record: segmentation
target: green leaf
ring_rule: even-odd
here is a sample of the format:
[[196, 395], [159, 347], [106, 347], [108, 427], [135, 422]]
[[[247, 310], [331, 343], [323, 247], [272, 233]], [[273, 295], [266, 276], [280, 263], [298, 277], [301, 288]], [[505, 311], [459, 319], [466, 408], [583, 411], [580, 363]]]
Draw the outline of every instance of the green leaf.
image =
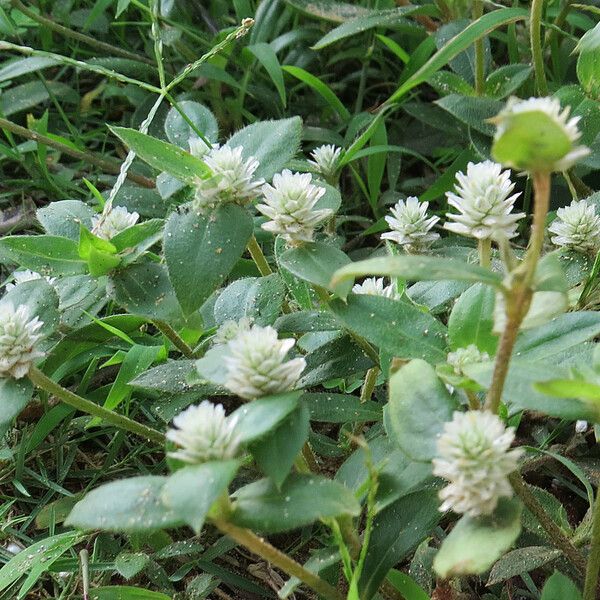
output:
[[539, 382], [534, 385], [535, 389], [543, 393], [554, 397], [565, 398], [577, 398], [586, 401], [590, 401], [600, 409], [600, 385], [589, 381], [572, 379], [554, 379], [549, 381]]
[[255, 442], [250, 446], [250, 450], [261, 470], [275, 483], [276, 487], [280, 488], [288, 475], [300, 451], [308, 438], [310, 426], [308, 409], [302, 403], [280, 423], [276, 428], [261, 439]]
[[443, 542], [434, 560], [434, 569], [439, 576], [444, 579], [455, 576], [480, 574], [486, 571], [513, 545], [520, 533], [521, 529], [520, 519], [522, 510], [522, 506], [519, 500], [502, 498], [493, 514], [488, 516], [475, 518], [464, 515], [458, 522]]
[[170, 279], [179, 303], [187, 316], [197, 310], [222, 282], [242, 255], [252, 234], [253, 228], [252, 220], [246, 209], [234, 204], [224, 204], [208, 214], [198, 214], [192, 211], [184, 213], [174, 212], [166, 222], [164, 236], [164, 253]]
[[121, 127], [109, 127], [112, 132], [143, 160], [157, 170], [166, 172], [187, 183], [193, 184], [199, 179], [210, 177], [211, 172], [204, 162], [178, 147], [133, 129]]
[[[504, 582], [512, 578], [539, 568], [558, 559], [561, 555], [561, 551], [545, 546], [530, 546], [522, 548], [518, 548], [509, 552], [498, 560], [492, 568], [486, 585], [489, 586]], [[570, 597], [564, 596], [565, 600]]]
[[349, 422], [362, 423], [382, 420], [382, 407], [376, 402], [370, 401], [362, 402], [359, 397], [349, 394], [323, 393], [305, 393], [302, 397], [302, 403], [307, 406], [310, 414], [310, 419], [318, 422], [339, 423], [345, 423]]
[[168, 478], [162, 488], [161, 499], [165, 506], [176, 514], [199, 534], [204, 524], [206, 516], [212, 505], [227, 489], [234, 477], [240, 465], [238, 460], [223, 460], [188, 466], [181, 468]]
[[487, 352], [491, 355], [495, 354], [498, 337], [492, 333], [494, 321], [493, 316], [495, 297], [493, 288], [480, 284], [475, 284], [463, 293], [454, 304], [448, 320], [448, 334], [450, 345], [454, 350], [474, 344], [482, 351]]
[[118, 266], [122, 259], [116, 255], [117, 250], [115, 246], [107, 240], [100, 238], [81, 225], [78, 251], [81, 258], [87, 261], [89, 272], [93, 277], [99, 277], [108, 273]]
[[509, 64], [501, 67], [489, 75], [485, 83], [485, 91], [487, 96], [498, 99], [502, 99], [515, 92], [523, 84], [527, 81], [532, 72], [532, 66], [525, 64]]
[[337, 113], [342, 120], [346, 121], [350, 119], [351, 114], [335, 94], [325, 83], [315, 76], [300, 67], [290, 65], [282, 66], [283, 70], [309, 86], [324, 99], [333, 111]]
[[495, 130], [494, 126], [487, 121], [497, 115], [499, 111], [503, 108], [503, 103], [489, 98], [465, 96], [454, 94], [450, 94], [436, 101], [435, 103], [461, 122], [481, 133], [488, 136], [492, 136]]
[[[336, 247], [322, 242], [312, 242], [302, 246], [288, 249], [279, 258], [279, 264], [288, 271], [297, 277], [312, 284], [328, 289], [333, 275], [339, 269], [350, 262], [348, 256]], [[338, 286], [338, 293], [345, 296], [350, 290], [352, 282], [344, 282]]]
[[11, 236], [0, 239], [0, 263], [14, 263], [45, 275], [71, 275], [87, 273], [87, 262], [81, 259], [78, 252], [78, 244], [74, 240], [64, 237], [49, 235], [25, 235], [21, 236]]
[[286, 0], [286, 3], [306, 14], [324, 20], [338, 23], [342, 23], [351, 18], [368, 14], [369, 10], [365, 7], [359, 6], [345, 2], [338, 2], [334, 0]]
[[415, 87], [427, 81], [429, 77], [462, 52], [472, 46], [475, 41], [486, 36], [498, 27], [520, 20], [526, 19], [529, 15], [529, 11], [519, 8], [503, 8], [486, 14], [469, 25], [457, 35], [451, 39], [441, 48], [420, 68], [405, 81], [399, 87], [391, 96], [387, 103], [397, 103], [405, 94]]
[[430, 12], [427, 8], [414, 6], [407, 6], [386, 10], [372, 10], [367, 15], [363, 15], [347, 20], [320, 39], [313, 47], [316, 50], [320, 50], [332, 44], [349, 37], [355, 36], [372, 29], [380, 27], [392, 28], [401, 24], [406, 24], [406, 16], [414, 14], [422, 14]]
[[92, 208], [80, 201], [76, 200], [65, 200], [52, 202], [46, 206], [38, 209], [35, 214], [47, 234], [64, 237], [77, 241], [79, 240], [80, 230], [81, 225], [89, 229], [92, 227], [92, 216], [95, 214]]
[[93, 588], [93, 592], [92, 596], [93, 600], [171, 600], [171, 597], [159, 592], [151, 591], [146, 588], [140, 588], [128, 586], [102, 586]]
[[17, 380], [10, 378], [0, 378], [0, 436], [5, 431], [5, 427], [11, 424], [13, 419], [23, 410], [30, 400], [33, 394], [33, 386], [27, 378]]
[[581, 594], [573, 582], [563, 574], [557, 571], [555, 571], [553, 575], [548, 579], [542, 591], [541, 600], [581, 600]]
[[396, 569], [391, 569], [388, 575], [387, 579], [394, 589], [401, 593], [405, 600], [430, 600], [429, 595], [408, 575]]
[[256, 157], [260, 164], [254, 175], [257, 179], [262, 178], [268, 181], [272, 178], [274, 174], [278, 173], [289, 163], [299, 150], [302, 131], [302, 120], [297, 116], [292, 118], [270, 121], [260, 121], [247, 126], [237, 132], [226, 143], [233, 148], [243, 146], [243, 156], [246, 160], [251, 156]]
[[45, 538], [29, 546], [10, 559], [0, 570], [0, 591], [4, 591], [23, 576], [28, 574], [18, 593], [10, 596], [19, 600], [28, 597], [27, 593], [43, 573], [47, 571], [59, 557], [83, 539], [81, 533], [73, 531], [63, 533]]
[[182, 517], [163, 504], [161, 497], [162, 490], [168, 478], [159, 476], [140, 476], [114, 481], [103, 485], [90, 492], [76, 504], [64, 524], [85, 530], [100, 530], [120, 532], [144, 532], [178, 526], [183, 523]]
[[[178, 103], [179, 108], [206, 138], [211, 142], [217, 142], [218, 138], [218, 124], [216, 119], [212, 112], [205, 106], [197, 102], [188, 100], [185, 100]], [[174, 106], [169, 111], [166, 117], [164, 127], [168, 140], [173, 144], [186, 151], [189, 151], [189, 139], [197, 137], [197, 135]]]
[[257, 399], [238, 408], [231, 415], [238, 419], [236, 429], [242, 443], [252, 442], [262, 437], [271, 431], [297, 407], [302, 391], [294, 391]]
[[368, 600], [374, 596], [391, 568], [397, 564], [429, 534], [441, 519], [442, 515], [438, 510], [439, 504], [436, 490], [429, 489], [413, 493], [401, 498], [376, 515], [370, 541], [369, 547], [359, 585], [361, 593], [361, 599]]
[[263, 42], [247, 46], [247, 48], [260, 62], [267, 72], [276, 88], [283, 106], [285, 108], [287, 103], [285, 86], [282, 69], [275, 51], [271, 45], [267, 43]]
[[437, 376], [434, 368], [423, 360], [413, 360], [392, 375], [389, 383], [390, 395], [387, 413], [388, 434], [408, 457], [420, 461], [429, 461], [437, 454], [436, 445], [437, 439], [445, 423], [451, 420], [453, 412], [458, 407], [445, 386]]
[[502, 281], [501, 276], [487, 269], [452, 258], [442, 258], [423, 256], [400, 255], [396, 256], [380, 257], [352, 263], [336, 271], [330, 285], [337, 290], [341, 288], [342, 293], [346, 288], [348, 281], [352, 281], [357, 277], [376, 275], [381, 276], [396, 277], [413, 281], [438, 281], [447, 280], [466, 281], [475, 283], [480, 282], [496, 287], [500, 287]]
[[402, 300], [397, 301], [383, 297], [359, 294], [351, 294], [346, 303], [340, 300], [334, 300], [330, 306], [337, 319], [351, 331], [360, 335], [386, 353], [403, 359], [422, 358], [432, 363], [446, 360], [446, 331], [444, 326], [430, 314], [421, 311], [411, 304]]
[[141, 572], [148, 564], [150, 559], [147, 554], [140, 552], [135, 553], [127, 552], [121, 552], [115, 559], [115, 568], [122, 577], [127, 580], [131, 579]]
[[310, 524], [319, 519], [333, 518], [345, 515], [356, 516], [360, 513], [360, 506], [351, 492], [338, 483], [321, 476], [293, 474], [286, 481], [279, 491], [270, 479], [260, 480], [236, 490], [233, 517], [235, 524], [265, 533], [275, 533], [292, 530]]

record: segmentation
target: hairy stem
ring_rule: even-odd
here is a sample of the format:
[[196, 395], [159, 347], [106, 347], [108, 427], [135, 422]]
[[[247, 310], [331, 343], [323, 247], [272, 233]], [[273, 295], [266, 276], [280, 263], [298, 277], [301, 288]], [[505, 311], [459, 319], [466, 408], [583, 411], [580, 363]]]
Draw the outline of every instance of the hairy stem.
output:
[[[475, 53], [475, 87], [476, 93], [479, 97], [484, 94], [485, 84], [485, 72], [484, 39], [481, 37], [476, 40], [474, 45]], [[483, 15], [483, 0], [474, 0], [472, 16], [474, 21], [480, 19]]]
[[163, 321], [155, 320], [153, 323], [161, 333], [166, 336], [180, 352], [187, 358], [194, 358], [194, 351], [179, 335], [170, 325]]
[[128, 431], [148, 440], [155, 442], [162, 445], [165, 441], [165, 436], [161, 432], [135, 421], [125, 416], [100, 406], [71, 392], [49, 378], [41, 371], [36, 367], [32, 367], [27, 375], [34, 385], [59, 399], [62, 402], [80, 411], [99, 418], [122, 430]]
[[537, 500], [522, 478], [518, 473], [513, 473], [508, 477], [516, 494], [520, 497], [524, 504], [534, 516], [549, 536], [552, 542], [565, 556], [582, 575], [585, 573], [586, 569], [585, 559], [560, 528], [556, 524], [552, 518], [548, 515], [543, 507]]
[[210, 520], [217, 529], [264, 560], [288, 574], [297, 578], [327, 600], [344, 600], [344, 595], [316, 574], [312, 573], [290, 557], [277, 549], [264, 539], [258, 536], [248, 529], [241, 528], [223, 519], [214, 517]]
[[481, 267], [490, 268], [491, 266], [491, 239], [483, 239], [478, 241], [478, 248], [480, 263]]
[[585, 575], [585, 583], [584, 587], [583, 600], [595, 600], [597, 597], [598, 583], [598, 579], [600, 568], [600, 493], [598, 493], [593, 510], [593, 518], [591, 538], [591, 543]]
[[[4, 129], [19, 136], [45, 145], [79, 160], [84, 161], [97, 167], [108, 173], [117, 174], [120, 172], [120, 162], [107, 159], [98, 156], [87, 151], [80, 151], [59, 142], [53, 139], [16, 124], [4, 118], [0, 118], [0, 129]], [[154, 180], [134, 173], [127, 173], [127, 178], [143, 187], [150, 188], [154, 188], [155, 184]]]
[[531, 51], [533, 60], [536, 85], [538, 91], [541, 96], [548, 96], [548, 88], [544, 66], [542, 40], [541, 33], [541, 23], [544, 4], [544, 0], [532, 0], [530, 14], [530, 39]]
[[247, 248], [253, 260], [259, 271], [262, 276], [266, 276], [272, 274], [272, 270], [269, 265], [264, 255], [260, 246], [257, 241], [255, 236], [253, 235], [248, 243]]

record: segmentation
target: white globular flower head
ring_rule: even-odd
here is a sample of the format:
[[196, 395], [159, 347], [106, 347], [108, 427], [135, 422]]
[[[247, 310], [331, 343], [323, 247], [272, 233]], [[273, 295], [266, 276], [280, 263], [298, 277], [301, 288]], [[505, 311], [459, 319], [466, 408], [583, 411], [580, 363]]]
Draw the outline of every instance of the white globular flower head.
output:
[[92, 233], [105, 240], [109, 240], [126, 229], [136, 224], [140, 215], [136, 212], [130, 212], [124, 207], [118, 206], [116, 207], [111, 207], [99, 215], [92, 216]]
[[187, 463], [196, 464], [203, 463], [208, 461], [230, 459], [238, 455], [240, 444], [239, 436], [236, 432], [237, 418], [231, 416], [227, 417], [221, 404], [215, 404], [205, 400], [201, 404], [189, 407], [173, 419], [173, 427], [167, 431], [166, 437], [178, 447], [177, 451], [170, 452], [169, 456]]
[[314, 210], [315, 205], [325, 193], [325, 188], [313, 184], [311, 173], [293, 173], [289, 170], [285, 169], [282, 173], [276, 174], [273, 179], [273, 185], [265, 184], [262, 189], [264, 203], [258, 204], [256, 208], [271, 220], [263, 224], [262, 228], [272, 233], [281, 235], [289, 244], [294, 245], [312, 241], [315, 228], [332, 214], [332, 209]]
[[380, 296], [396, 300], [397, 300], [401, 297], [396, 291], [393, 284], [386, 286], [383, 278], [365, 278], [361, 284], [355, 284], [352, 289], [353, 294]]
[[319, 173], [327, 179], [332, 178], [336, 173], [338, 169], [341, 152], [341, 148], [337, 147], [334, 145], [322, 145], [311, 152], [312, 159], [307, 162]]
[[252, 322], [250, 318], [244, 317], [238, 321], [232, 320], [227, 320], [220, 325], [213, 339], [213, 343], [216, 345], [227, 343], [236, 337], [242, 331], [246, 331], [250, 329]]
[[480, 351], [475, 344], [471, 344], [466, 347], [456, 349], [454, 352], [450, 352], [447, 356], [447, 363], [453, 367], [454, 371], [457, 375], [464, 375], [464, 367], [468, 365], [489, 360], [490, 358], [488, 353]]
[[227, 378], [224, 385], [229, 390], [242, 398], [249, 400], [292, 390], [294, 389], [306, 365], [305, 359], [301, 357], [286, 361], [286, 356], [295, 343], [295, 339], [285, 339], [279, 340], [275, 329], [269, 326], [265, 327], [255, 325], [248, 329], [239, 331], [238, 335], [228, 343], [229, 354], [223, 359], [227, 370]]
[[514, 428], [507, 428], [498, 416], [488, 411], [471, 410], [466, 412], [455, 412], [452, 421], [447, 422], [437, 442], [437, 457], [433, 459], [433, 474], [445, 479], [450, 483], [440, 491], [441, 506], [440, 511], [444, 512], [448, 510], [474, 517], [492, 514], [500, 497], [510, 497], [514, 494], [507, 476], [516, 470], [522, 453], [521, 449], [509, 449], [515, 437]]
[[466, 173], [458, 172], [456, 176], [457, 182], [454, 192], [447, 192], [448, 204], [457, 209], [459, 213], [448, 213], [447, 217], [453, 222], [444, 223], [444, 228], [453, 232], [480, 240], [491, 240], [509, 239], [517, 236], [517, 222], [524, 217], [524, 213], [512, 213], [513, 206], [520, 193], [512, 194], [514, 186], [510, 179], [510, 171], [503, 171], [500, 164], [489, 161], [478, 163], [468, 163]]
[[502, 111], [492, 120], [497, 126], [492, 152], [496, 158], [508, 166], [522, 170], [543, 172], [566, 171], [580, 159], [590, 153], [589, 147], [575, 145], [581, 136], [578, 126], [580, 117], [569, 118], [570, 107], [562, 108], [559, 100], [552, 97], [532, 97], [526, 100], [511, 97]]
[[595, 253], [600, 247], [600, 217], [596, 213], [595, 205], [584, 200], [578, 201], [574, 199], [569, 206], [557, 209], [557, 218], [549, 226], [549, 233], [555, 234], [550, 238], [556, 246], [569, 248], [584, 253]]
[[36, 359], [43, 357], [44, 353], [38, 349], [38, 343], [42, 336], [39, 331], [43, 324], [37, 317], [31, 317], [28, 309], [25, 305], [21, 305], [16, 308], [8, 302], [4, 302], [0, 307], [0, 378], [11, 378], [19, 379], [25, 376]]
[[391, 231], [383, 234], [380, 238], [390, 240], [404, 247], [410, 252], [420, 252], [424, 250], [433, 242], [439, 238], [439, 234], [431, 231], [440, 219], [436, 216], [428, 217], [429, 202], [421, 202], [415, 197], [409, 197], [405, 200], [398, 201], [390, 210], [392, 214], [384, 217]]
[[220, 146], [215, 145], [203, 155], [202, 159], [211, 170], [212, 174], [209, 178], [197, 180], [195, 198], [192, 204], [197, 211], [227, 203], [247, 204], [258, 196], [260, 188], [265, 181], [261, 179], [254, 179], [254, 174], [259, 166], [259, 161], [252, 156], [245, 159], [243, 155], [243, 146], [233, 148], [227, 145]]
[[13, 281], [12, 283], [7, 283], [5, 287], [7, 292], [14, 288], [23, 283], [40, 279], [44, 278], [51, 286], [56, 280], [56, 278], [48, 276], [44, 277], [39, 273], [29, 270], [24, 270], [20, 271], [15, 271], [12, 273]]

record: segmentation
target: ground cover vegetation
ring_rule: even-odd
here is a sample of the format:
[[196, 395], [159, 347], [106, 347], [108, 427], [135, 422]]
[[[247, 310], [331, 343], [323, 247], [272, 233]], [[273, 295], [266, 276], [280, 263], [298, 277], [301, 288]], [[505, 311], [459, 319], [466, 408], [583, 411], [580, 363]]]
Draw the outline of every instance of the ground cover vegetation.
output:
[[334, 600], [581, 599], [599, 598], [600, 542], [600, 428], [600, 162], [600, 7], [596, 1], [366, 0], [345, 3], [332, 0], [41, 0], [0, 2], [0, 436], [0, 598], [125, 600], [303, 598]]

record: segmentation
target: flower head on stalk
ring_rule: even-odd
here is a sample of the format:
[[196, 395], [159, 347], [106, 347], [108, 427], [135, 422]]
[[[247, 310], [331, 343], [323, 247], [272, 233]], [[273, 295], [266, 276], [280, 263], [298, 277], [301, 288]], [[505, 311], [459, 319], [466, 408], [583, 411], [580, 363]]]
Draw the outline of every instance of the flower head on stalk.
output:
[[410, 252], [422, 252], [433, 242], [439, 238], [439, 234], [431, 231], [439, 220], [437, 216], [427, 216], [429, 202], [421, 202], [415, 197], [409, 197], [405, 200], [398, 201], [389, 211], [393, 214], [384, 217], [391, 231], [382, 234], [381, 238], [392, 241], [404, 247]]
[[512, 213], [514, 204], [520, 193], [512, 194], [514, 186], [510, 179], [510, 172], [501, 170], [502, 166], [489, 160], [479, 163], [468, 163], [466, 173], [458, 172], [456, 176], [457, 182], [454, 192], [447, 192], [448, 204], [456, 209], [458, 213], [446, 213], [449, 221], [444, 224], [444, 228], [458, 234], [482, 240], [491, 240], [509, 239], [517, 235], [517, 222], [524, 217], [524, 213]]
[[464, 368], [468, 365], [489, 360], [489, 353], [480, 351], [474, 343], [451, 352], [447, 356], [447, 363], [453, 367], [454, 371], [457, 375], [464, 375]]
[[510, 497], [514, 493], [507, 476], [517, 469], [522, 450], [510, 448], [515, 436], [513, 428], [506, 428], [499, 417], [488, 411], [471, 410], [466, 412], [455, 412], [452, 421], [446, 423], [437, 443], [438, 456], [433, 460], [433, 473], [447, 480], [449, 484], [439, 492], [442, 500], [441, 511], [453, 510], [455, 512], [475, 517], [492, 513], [501, 497]]
[[573, 200], [569, 206], [557, 209], [557, 218], [549, 226], [549, 231], [552, 235], [551, 240], [556, 246], [569, 248], [584, 253], [595, 253], [600, 247], [600, 217], [596, 213], [595, 205], [585, 200]]
[[307, 161], [316, 171], [328, 180], [334, 177], [338, 170], [339, 162], [342, 149], [333, 145], [322, 145], [311, 152], [312, 160]]
[[105, 240], [109, 240], [126, 229], [136, 224], [139, 218], [138, 212], [129, 212], [125, 207], [119, 206], [114, 207], [107, 204], [107, 208], [99, 215], [92, 216], [92, 233]]
[[360, 284], [355, 284], [352, 288], [352, 293], [362, 295], [367, 295], [380, 296], [396, 300], [400, 298], [400, 296], [396, 291], [394, 285], [385, 286], [384, 279], [382, 278], [373, 278], [365, 278]]
[[24, 377], [29, 371], [35, 360], [44, 356], [43, 352], [38, 349], [38, 343], [42, 336], [39, 331], [43, 324], [37, 317], [31, 317], [28, 309], [24, 304], [15, 308], [10, 302], [4, 302], [0, 307], [0, 378], [6, 378], [11, 377], [17, 379]]

